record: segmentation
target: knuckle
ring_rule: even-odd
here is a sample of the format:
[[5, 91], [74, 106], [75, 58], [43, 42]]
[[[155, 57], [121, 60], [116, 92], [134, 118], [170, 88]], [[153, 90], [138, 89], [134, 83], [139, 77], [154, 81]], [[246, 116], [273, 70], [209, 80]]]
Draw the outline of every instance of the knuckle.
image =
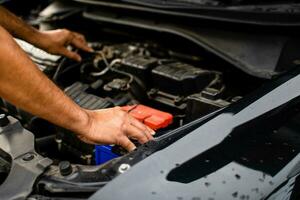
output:
[[148, 132], [148, 130], [146, 126], [142, 123], [139, 121], [138, 122], [139, 124], [141, 129], [145, 132]]
[[76, 33], [76, 37], [77, 37], [82, 40], [85, 40], [85, 38], [82, 34]]
[[146, 136], [142, 136], [144, 137], [141, 137], [139, 141], [140, 141], [140, 143], [144, 144], [145, 143], [149, 140], [148, 139]]
[[65, 28], [61, 30], [65, 31], [63, 32], [71, 32], [67, 29]]
[[121, 108], [119, 107], [114, 107], [113, 110], [115, 113], [115, 114], [119, 116], [119, 117], [122, 116], [123, 113]]
[[115, 144], [119, 146], [122, 146], [122, 138], [118, 138], [118, 140], [117, 138]]
[[118, 112], [121, 118], [123, 118], [124, 121], [129, 121], [130, 117], [130, 115], [128, 115], [125, 111], [121, 110], [118, 110]]
[[119, 143], [121, 144], [118, 144], [124, 147], [128, 147], [126, 146], [130, 145], [129, 140], [127, 138], [123, 137], [119, 140]]
[[71, 33], [70, 32], [69, 30], [64, 28], [65, 29], [61, 29], [62, 33], [67, 34]]
[[117, 111], [121, 111], [122, 110], [121, 107], [117, 106], [113, 108]]
[[121, 126], [121, 133], [124, 134], [125, 132], [128, 128], [128, 127], [127, 123], [122, 123]]

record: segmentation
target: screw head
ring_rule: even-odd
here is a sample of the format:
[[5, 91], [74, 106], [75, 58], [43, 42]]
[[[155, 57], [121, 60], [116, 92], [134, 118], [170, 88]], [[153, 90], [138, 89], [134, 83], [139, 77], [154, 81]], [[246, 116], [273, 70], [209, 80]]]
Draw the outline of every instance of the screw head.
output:
[[22, 160], [25, 161], [29, 161], [33, 160], [35, 156], [33, 156], [35, 155], [31, 153], [27, 153], [23, 156]]
[[120, 165], [118, 169], [119, 172], [122, 173], [123, 173], [129, 170], [131, 167], [129, 164], [124, 163]]

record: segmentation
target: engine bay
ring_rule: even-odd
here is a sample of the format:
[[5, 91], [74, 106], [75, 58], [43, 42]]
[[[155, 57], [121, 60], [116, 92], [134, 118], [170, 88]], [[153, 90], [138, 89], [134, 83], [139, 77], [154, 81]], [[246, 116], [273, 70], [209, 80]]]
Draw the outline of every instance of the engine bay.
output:
[[[153, 43], [127, 43], [107, 44], [93, 41], [89, 45], [95, 49], [95, 53], [87, 53], [81, 52], [83, 59], [80, 63], [56, 56], [50, 55], [22, 41], [16, 40], [36, 63], [43, 72], [64, 90], [65, 94], [80, 106], [86, 109], [94, 110], [120, 106], [131, 115], [157, 131], [156, 138], [169, 131], [185, 125], [194, 120], [221, 109], [242, 98], [242, 93], [233, 94], [226, 84], [222, 72], [205, 67], [204, 62], [199, 58], [191, 58], [199, 61], [190, 63], [172, 56], [176, 54]], [[85, 144], [67, 130], [62, 129], [22, 111], [2, 99], [1, 107], [8, 113], [19, 118], [29, 130], [35, 133], [38, 141], [54, 139], [56, 152], [43, 152], [50, 157], [59, 160], [66, 158], [72, 162], [89, 165], [94, 164], [103, 164], [100, 158], [96, 159], [97, 155], [107, 153], [108, 149], [110, 154], [104, 161], [127, 154], [124, 150], [118, 147], [107, 146], [103, 149], [97, 146]], [[40, 145], [37, 141], [37, 146], [43, 151], [46, 145]], [[190, 55], [179, 55], [188, 57]]]
[[[84, 33], [88, 39], [89, 45], [95, 50], [93, 53], [79, 52], [82, 57], [82, 62], [76, 62], [60, 56], [51, 55], [23, 41], [16, 39], [18, 43], [42, 71], [70, 97], [73, 101], [83, 108], [91, 110], [103, 109], [118, 106], [131, 115], [156, 131], [155, 140], [149, 144], [141, 145], [134, 141], [138, 147], [136, 152], [129, 153], [119, 146], [113, 145], [92, 145], [82, 142], [71, 132], [21, 110], [3, 99], [0, 99], [0, 105], [1, 111], [19, 120], [24, 128], [32, 132], [35, 138], [35, 148], [38, 154], [51, 159], [53, 163], [36, 185], [34, 194], [66, 196], [71, 192], [79, 193], [84, 197], [88, 196], [113, 179], [116, 175], [124, 173], [134, 164], [142, 160], [153, 153], [182, 137], [193, 129], [209, 115], [238, 101], [246, 95], [260, 86], [265, 80], [249, 75], [215, 55], [210, 53], [183, 39], [170, 37], [164, 42], [165, 37], [159, 38], [146, 32], [142, 38], [133, 36], [126, 36], [110, 29], [104, 30], [100, 36], [91, 29], [77, 30]], [[7, 162], [4, 163], [5, 169], [9, 168]], [[4, 175], [9, 170], [3, 170]], [[56, 188], [65, 188], [60, 191]], [[67, 23], [62, 25], [67, 27]]]

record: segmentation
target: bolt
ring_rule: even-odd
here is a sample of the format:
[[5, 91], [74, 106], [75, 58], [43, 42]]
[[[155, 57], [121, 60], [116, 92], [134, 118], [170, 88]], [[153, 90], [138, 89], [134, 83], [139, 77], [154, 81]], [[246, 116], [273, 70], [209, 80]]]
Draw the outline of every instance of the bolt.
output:
[[23, 156], [22, 160], [23, 158], [23, 161], [29, 161], [33, 160], [35, 156], [33, 156], [35, 155], [31, 153], [27, 153]]
[[119, 167], [118, 171], [121, 173], [123, 173], [129, 170], [131, 166], [128, 164], [121, 164]]
[[92, 159], [92, 155], [90, 154], [86, 155], [85, 156], [87, 165], [91, 165]]
[[55, 139], [55, 142], [56, 140], [58, 150], [60, 151], [62, 147], [62, 139], [57, 139], [59, 138]]

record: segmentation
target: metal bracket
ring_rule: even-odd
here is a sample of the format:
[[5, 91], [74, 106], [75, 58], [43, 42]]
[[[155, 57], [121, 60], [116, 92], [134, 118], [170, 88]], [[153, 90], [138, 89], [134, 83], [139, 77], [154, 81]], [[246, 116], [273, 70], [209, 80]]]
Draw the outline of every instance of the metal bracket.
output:
[[12, 117], [8, 117], [10, 123], [4, 127], [0, 127], [0, 148], [11, 156], [11, 160], [12, 160], [10, 172], [8, 176], [0, 188], [0, 195], [1, 199], [6, 199], [21, 200], [25, 199], [32, 191], [33, 186], [37, 178], [43, 173], [46, 168], [52, 164], [52, 160], [48, 158], [45, 158], [35, 152], [34, 145], [34, 135], [22, 127], [19, 121]]

